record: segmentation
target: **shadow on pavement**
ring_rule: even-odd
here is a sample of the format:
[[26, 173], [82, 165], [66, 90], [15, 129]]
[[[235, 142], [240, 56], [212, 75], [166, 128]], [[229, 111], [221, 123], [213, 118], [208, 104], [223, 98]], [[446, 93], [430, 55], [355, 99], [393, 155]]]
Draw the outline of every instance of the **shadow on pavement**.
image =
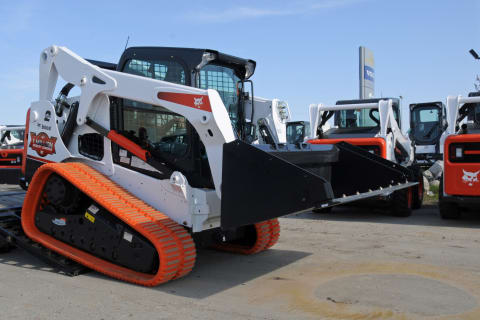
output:
[[287, 216], [284, 218], [297, 219], [308, 219], [330, 221], [381, 223], [408, 225], [438, 226], [447, 227], [480, 228], [480, 213], [474, 210], [462, 212], [462, 217], [457, 220], [445, 220], [440, 217], [438, 211], [438, 207], [436, 203], [423, 205], [421, 209], [413, 210], [411, 217], [397, 217], [391, 216], [387, 208], [358, 207], [352, 206], [340, 206], [334, 207], [330, 213], [317, 213], [309, 212]]
[[203, 249], [197, 252], [197, 261], [192, 273], [183, 278], [159, 286], [153, 289], [167, 293], [190, 298], [201, 299], [238, 286], [293, 263], [310, 255], [312, 253], [297, 251], [281, 250], [273, 248], [255, 255], [248, 256]]
[[50, 266], [41, 260], [21, 249], [15, 248], [8, 252], [0, 252], [0, 264], [8, 265], [26, 269], [31, 270], [42, 271], [54, 273], [58, 273], [59, 275], [63, 275], [62, 272], [57, 269]]
[[[278, 250], [273, 248], [255, 255], [249, 256], [240, 255], [204, 249], [198, 250], [196, 264], [192, 272], [183, 278], [160, 285], [151, 289], [174, 295], [198, 299], [202, 299], [237, 286], [243, 285], [247, 282], [293, 263], [312, 254], [300, 251]], [[13, 249], [12, 251], [0, 254], [0, 264], [31, 270], [58, 273], [59, 277], [68, 276], [26, 252], [20, 249]], [[117, 280], [93, 271], [89, 272], [82, 275], [84, 276], [122, 283], [127, 286], [134, 285]]]

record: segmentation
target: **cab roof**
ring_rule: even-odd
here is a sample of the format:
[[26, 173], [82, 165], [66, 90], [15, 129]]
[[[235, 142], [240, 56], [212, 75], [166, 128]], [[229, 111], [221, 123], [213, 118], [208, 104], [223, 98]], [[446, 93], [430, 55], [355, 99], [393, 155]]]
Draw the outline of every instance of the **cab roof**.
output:
[[[250, 59], [245, 59], [222, 53], [218, 51], [209, 49], [184, 48], [174, 47], [130, 47], [124, 51], [117, 65], [117, 70], [119, 71], [123, 70], [125, 64], [131, 59], [150, 60], [174, 60], [179, 62], [182, 64], [191, 72], [195, 71], [197, 67], [201, 64], [205, 54], [209, 54], [212, 59], [208, 62], [232, 68], [237, 76], [243, 80], [247, 79], [254, 74], [256, 62]], [[250, 67], [250, 75], [248, 68]]]

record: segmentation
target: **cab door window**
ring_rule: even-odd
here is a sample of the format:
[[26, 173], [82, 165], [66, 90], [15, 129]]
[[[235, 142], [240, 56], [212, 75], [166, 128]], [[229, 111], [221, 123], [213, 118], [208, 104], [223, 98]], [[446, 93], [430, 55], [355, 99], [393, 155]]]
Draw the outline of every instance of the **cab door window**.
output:
[[124, 126], [123, 130], [133, 141], [138, 143], [143, 148], [148, 150], [153, 154], [158, 154], [159, 157], [171, 157], [178, 158], [184, 156], [188, 148], [188, 140], [186, 120], [183, 116], [163, 110], [152, 111], [150, 110], [129, 108], [126, 106], [123, 111]]
[[435, 142], [440, 137], [442, 128], [441, 127], [441, 111], [439, 107], [435, 106], [432, 107], [426, 106], [424, 107], [419, 107], [412, 112], [412, 122], [413, 138], [417, 144], [430, 144]]
[[212, 89], [217, 90], [228, 112], [232, 122], [236, 123], [238, 114], [238, 105], [237, 84], [240, 79], [235, 74], [231, 68], [210, 64], [212, 65], [207, 65], [201, 69], [199, 79], [199, 88], [204, 89]]

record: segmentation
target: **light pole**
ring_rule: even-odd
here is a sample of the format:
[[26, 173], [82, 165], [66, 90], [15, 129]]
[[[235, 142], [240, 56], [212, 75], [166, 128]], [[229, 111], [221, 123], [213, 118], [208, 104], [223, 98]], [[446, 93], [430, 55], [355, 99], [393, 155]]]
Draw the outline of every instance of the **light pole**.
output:
[[470, 49], [472, 50], [469, 50], [469, 52], [475, 59], [480, 60], [480, 56], [478, 55], [474, 49]]
[[[478, 74], [476, 77], [476, 82], [474, 84], [475, 89], [480, 92], [480, 78]], [[480, 57], [474, 49], [470, 49], [469, 52], [476, 60], [480, 60]]]

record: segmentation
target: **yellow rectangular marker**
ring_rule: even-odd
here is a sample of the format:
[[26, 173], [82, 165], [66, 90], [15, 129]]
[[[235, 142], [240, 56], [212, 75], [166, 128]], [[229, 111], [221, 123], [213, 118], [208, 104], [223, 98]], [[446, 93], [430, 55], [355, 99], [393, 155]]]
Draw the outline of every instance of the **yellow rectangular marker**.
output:
[[95, 221], [95, 217], [90, 214], [87, 212], [85, 212], [85, 218], [89, 220], [90, 222], [94, 223]]

